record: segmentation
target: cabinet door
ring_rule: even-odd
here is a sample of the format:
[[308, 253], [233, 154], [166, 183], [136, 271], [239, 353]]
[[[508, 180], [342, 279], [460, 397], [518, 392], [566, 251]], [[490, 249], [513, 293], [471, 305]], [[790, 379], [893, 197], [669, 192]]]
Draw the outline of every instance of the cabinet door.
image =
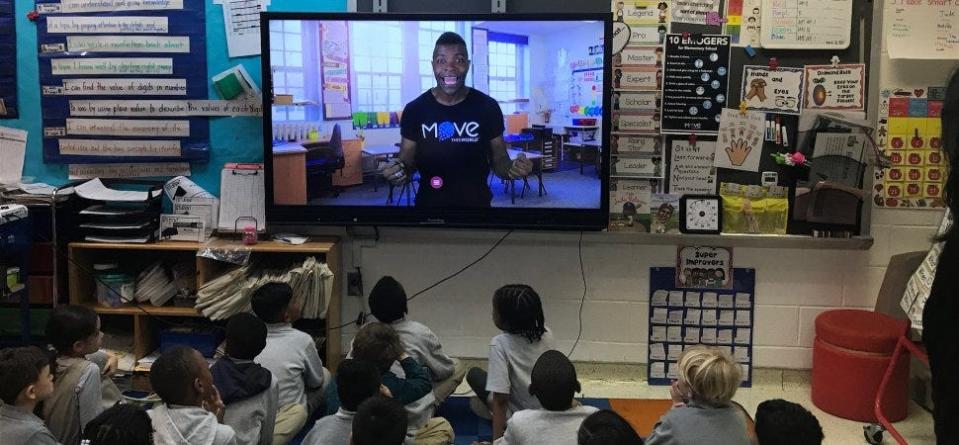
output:
[[362, 184], [362, 153], [363, 141], [359, 139], [346, 139], [342, 140], [345, 162], [344, 168], [334, 174], [332, 180], [333, 185], [340, 186], [348, 186]]

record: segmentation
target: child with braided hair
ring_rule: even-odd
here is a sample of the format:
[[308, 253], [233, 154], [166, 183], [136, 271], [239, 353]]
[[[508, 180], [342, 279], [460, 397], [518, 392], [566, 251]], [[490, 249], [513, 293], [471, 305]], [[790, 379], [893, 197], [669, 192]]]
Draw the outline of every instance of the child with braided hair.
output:
[[490, 345], [488, 372], [478, 368], [471, 369], [467, 375], [467, 381], [476, 394], [470, 405], [479, 415], [493, 418], [493, 440], [503, 435], [508, 418], [515, 412], [525, 409], [537, 409], [542, 407], [536, 397], [530, 394], [531, 372], [536, 361], [546, 351], [555, 349], [555, 342], [552, 333], [546, 326], [540, 297], [532, 287], [524, 284], [511, 284], [499, 288], [493, 295], [493, 323], [503, 332], [492, 339]]

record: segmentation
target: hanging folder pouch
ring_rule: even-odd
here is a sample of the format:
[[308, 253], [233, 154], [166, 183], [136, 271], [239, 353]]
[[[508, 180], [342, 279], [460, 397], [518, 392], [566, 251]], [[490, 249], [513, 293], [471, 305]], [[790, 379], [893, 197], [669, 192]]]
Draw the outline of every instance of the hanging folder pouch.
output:
[[245, 220], [255, 221], [257, 231], [262, 232], [266, 230], [265, 206], [265, 176], [262, 163], [226, 163], [221, 173], [221, 199], [218, 226], [218, 232], [236, 232], [238, 228], [238, 221]]

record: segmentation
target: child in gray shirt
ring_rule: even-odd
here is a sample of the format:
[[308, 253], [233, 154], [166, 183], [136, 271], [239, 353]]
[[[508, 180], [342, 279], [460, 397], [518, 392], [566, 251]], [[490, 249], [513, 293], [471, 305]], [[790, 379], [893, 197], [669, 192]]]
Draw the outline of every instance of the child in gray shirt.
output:
[[750, 443], [747, 434], [745, 421], [731, 401], [742, 380], [741, 366], [727, 353], [716, 348], [694, 347], [683, 352], [678, 363], [679, 377], [670, 390], [674, 404], [673, 408], [662, 417], [646, 440], [646, 445], [746, 445]]
[[0, 398], [3, 402], [0, 406], [0, 444], [60, 445], [44, 424], [33, 412], [39, 402], [48, 398], [54, 392], [53, 376], [50, 370], [50, 357], [38, 348], [32, 346], [0, 350], [0, 388]]
[[536, 362], [532, 370], [529, 392], [538, 399], [544, 409], [530, 409], [518, 411], [508, 420], [505, 432], [502, 438], [496, 440], [495, 445], [577, 445], [577, 432], [585, 418], [599, 410], [595, 407], [579, 405], [573, 401], [575, 393], [581, 391], [574, 366], [562, 352], [550, 350], [543, 353]]

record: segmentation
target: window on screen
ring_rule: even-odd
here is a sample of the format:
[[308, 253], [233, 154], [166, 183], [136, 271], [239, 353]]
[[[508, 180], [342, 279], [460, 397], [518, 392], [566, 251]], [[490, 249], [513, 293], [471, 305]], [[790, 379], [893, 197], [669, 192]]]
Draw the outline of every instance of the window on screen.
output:
[[[353, 112], [373, 112], [401, 110], [403, 106], [402, 75], [404, 71], [403, 42], [403, 33], [399, 22], [355, 22], [350, 24], [350, 43], [354, 77], [356, 84], [356, 96], [353, 102]], [[376, 36], [376, 38], [359, 38], [359, 36]]]
[[420, 77], [420, 86], [422, 91], [426, 91], [436, 85], [436, 81], [433, 73], [432, 64], [433, 52], [436, 41], [442, 33], [449, 31], [455, 32], [459, 32], [456, 28], [455, 22], [449, 21], [441, 21], [439, 22], [420, 22], [418, 32], [418, 57]]
[[[271, 37], [270, 59], [273, 70], [273, 85], [275, 94], [290, 94], [298, 101], [314, 99], [307, 96], [305, 63], [304, 62], [304, 53], [305, 39], [308, 34], [303, 32], [303, 22], [291, 20], [273, 22], [270, 29]], [[278, 107], [273, 111], [276, 120], [294, 121], [307, 119], [307, 110], [303, 107]]]

